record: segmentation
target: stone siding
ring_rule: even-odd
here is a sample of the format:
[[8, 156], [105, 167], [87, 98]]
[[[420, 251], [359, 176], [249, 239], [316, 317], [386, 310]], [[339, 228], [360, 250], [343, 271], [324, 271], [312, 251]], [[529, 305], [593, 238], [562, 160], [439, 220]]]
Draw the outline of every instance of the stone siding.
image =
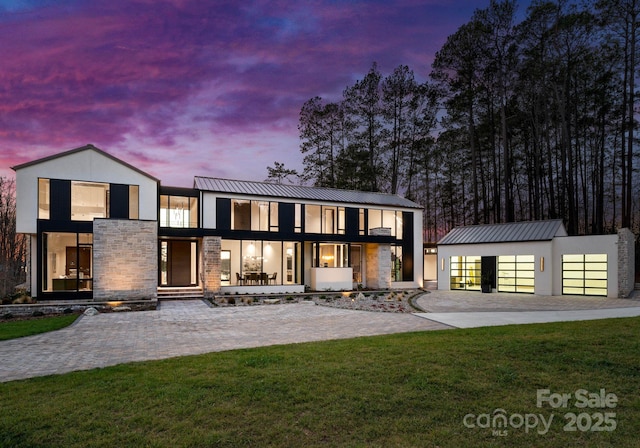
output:
[[202, 277], [203, 281], [203, 289], [205, 298], [211, 298], [220, 291], [221, 285], [221, 238], [219, 237], [205, 236], [202, 244], [203, 248], [202, 255], [203, 259], [202, 263], [203, 269], [203, 273]]
[[635, 283], [635, 236], [628, 228], [623, 228], [618, 231], [618, 297], [623, 298], [628, 297], [634, 289]]
[[[374, 289], [391, 289], [391, 251], [390, 244], [379, 244], [371, 243], [365, 245], [366, 269], [366, 287]], [[391, 229], [387, 228], [375, 228], [370, 230], [370, 235], [383, 236], [391, 236]]]
[[93, 225], [93, 257], [94, 261], [93, 272], [93, 295], [94, 301], [120, 301], [153, 299], [157, 298], [158, 274], [158, 234], [156, 221], [121, 220], [115, 219], [95, 219]]

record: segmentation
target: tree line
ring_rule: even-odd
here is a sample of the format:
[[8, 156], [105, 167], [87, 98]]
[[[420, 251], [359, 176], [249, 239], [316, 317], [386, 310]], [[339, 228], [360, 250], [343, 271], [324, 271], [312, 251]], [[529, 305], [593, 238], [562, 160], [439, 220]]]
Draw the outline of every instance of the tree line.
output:
[[27, 238], [25, 235], [16, 233], [16, 209], [15, 180], [4, 177], [0, 177], [0, 297], [2, 300], [0, 303], [4, 304], [6, 298], [10, 304], [10, 301], [16, 294], [15, 287], [25, 282], [25, 276], [27, 244]]
[[[640, 226], [636, 157], [637, 135], [636, 107], [637, 96], [639, 0], [603, 0], [583, 2], [580, 6], [564, 1], [533, 1], [520, 21], [516, 2], [492, 0], [487, 8], [476, 10], [471, 19], [450, 36], [436, 55], [426, 81], [420, 83], [409, 66], [401, 65], [384, 77], [374, 63], [364, 78], [345, 88], [340, 101], [327, 101], [314, 96], [301, 107], [299, 125], [304, 168], [300, 182], [320, 186], [402, 194], [424, 206], [425, 241], [436, 241], [456, 225], [562, 218], [570, 234], [601, 234], [627, 226], [637, 233]], [[269, 170], [269, 180], [282, 181], [298, 174], [278, 163]]]

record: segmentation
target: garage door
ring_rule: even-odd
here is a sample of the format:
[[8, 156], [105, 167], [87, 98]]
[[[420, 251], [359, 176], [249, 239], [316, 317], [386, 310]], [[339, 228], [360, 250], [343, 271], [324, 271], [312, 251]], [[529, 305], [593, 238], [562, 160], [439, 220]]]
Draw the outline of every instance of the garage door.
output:
[[534, 255], [509, 255], [498, 257], [498, 292], [534, 293], [535, 261]]
[[562, 259], [563, 265], [563, 294], [607, 296], [607, 254], [565, 254]]

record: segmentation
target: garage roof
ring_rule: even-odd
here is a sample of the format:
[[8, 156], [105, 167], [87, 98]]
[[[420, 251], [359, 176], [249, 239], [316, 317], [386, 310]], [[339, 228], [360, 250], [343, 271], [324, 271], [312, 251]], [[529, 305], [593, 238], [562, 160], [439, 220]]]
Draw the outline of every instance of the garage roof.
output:
[[548, 241], [557, 236], [567, 236], [566, 232], [561, 219], [556, 220], [534, 221], [500, 224], [479, 225], [471, 226], [455, 227], [442, 239], [437, 244], [441, 245], [477, 244], [486, 243], [522, 242], [531, 241]]

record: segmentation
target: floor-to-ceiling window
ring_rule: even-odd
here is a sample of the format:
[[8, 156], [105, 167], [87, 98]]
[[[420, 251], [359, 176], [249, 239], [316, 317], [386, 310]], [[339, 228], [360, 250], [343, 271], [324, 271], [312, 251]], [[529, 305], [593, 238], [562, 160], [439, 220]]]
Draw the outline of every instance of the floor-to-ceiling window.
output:
[[198, 198], [194, 197], [165, 195], [160, 195], [160, 227], [185, 228], [198, 228]]
[[269, 241], [256, 240], [222, 240], [221, 260], [223, 268], [221, 275], [222, 286], [231, 286], [242, 285], [246, 286], [299, 284], [301, 276], [300, 257], [301, 244], [297, 242]]
[[403, 265], [402, 246], [396, 245], [391, 245], [391, 281], [396, 282], [403, 281]]
[[42, 292], [67, 291], [91, 291], [93, 287], [93, 238], [91, 233], [45, 232], [42, 236], [42, 262], [43, 266], [42, 273]]

